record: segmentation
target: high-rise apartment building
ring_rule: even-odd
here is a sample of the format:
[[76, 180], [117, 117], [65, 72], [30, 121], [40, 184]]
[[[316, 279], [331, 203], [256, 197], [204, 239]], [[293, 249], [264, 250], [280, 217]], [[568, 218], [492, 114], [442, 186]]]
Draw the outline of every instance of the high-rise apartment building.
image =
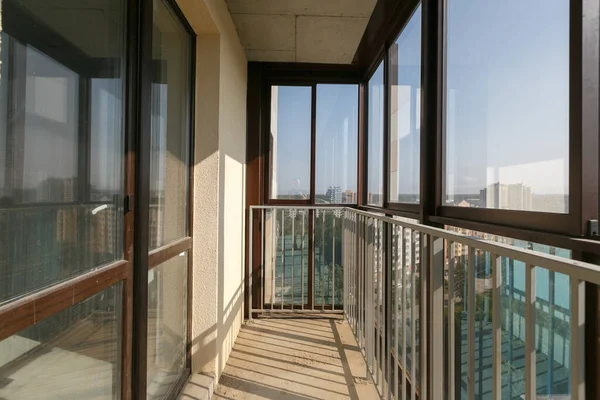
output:
[[338, 186], [329, 186], [327, 191], [326, 193], [326, 197], [331, 204], [340, 204], [343, 202], [342, 199], [342, 191], [340, 187]]
[[345, 204], [355, 204], [357, 203], [357, 199], [356, 192], [351, 190], [347, 190], [343, 192], [342, 197], [342, 203]]
[[480, 190], [480, 199], [482, 207], [499, 209], [522, 210], [531, 210], [533, 198], [531, 188], [530, 186], [521, 183], [517, 184], [504, 184], [497, 182], [486, 187], [488, 188]]

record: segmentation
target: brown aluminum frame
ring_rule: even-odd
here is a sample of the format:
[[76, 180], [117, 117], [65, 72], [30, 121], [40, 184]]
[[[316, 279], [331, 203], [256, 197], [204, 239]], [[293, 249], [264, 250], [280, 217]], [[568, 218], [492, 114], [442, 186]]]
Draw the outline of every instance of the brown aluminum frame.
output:
[[[389, 183], [389, 177], [391, 165], [390, 160], [390, 143], [391, 109], [391, 96], [392, 74], [390, 62], [390, 52], [393, 46], [400, 36], [421, 3], [419, 0], [406, 5], [401, 9], [402, 19], [395, 23], [394, 28], [394, 32], [398, 29], [398, 33], [394, 39], [385, 41], [385, 61], [387, 68], [387, 80], [385, 83], [385, 95], [387, 103], [385, 111], [385, 120], [387, 124], [385, 132], [384, 150], [385, 158], [384, 165], [385, 177], [387, 186], [384, 185], [384, 209], [400, 212], [409, 217], [419, 220], [422, 208], [421, 204], [424, 197], [422, 193], [423, 189], [421, 175], [426, 168], [427, 163], [420, 162], [423, 158], [423, 151], [419, 156], [420, 173], [419, 176], [419, 203], [409, 203], [390, 200]], [[421, 118], [421, 133], [419, 138], [422, 149], [424, 140], [423, 118]], [[423, 74], [421, 70], [421, 103], [423, 103], [423, 87], [424, 83]], [[422, 50], [421, 65], [423, 68], [423, 51]], [[421, 27], [423, 27], [423, 13], [421, 19]], [[421, 34], [422, 43], [423, 45], [423, 37]]]
[[[588, 114], [593, 106], [598, 110], [597, 93], [592, 90], [583, 94], [582, 86], [584, 81], [583, 74], [587, 72], [586, 77], [592, 88], [598, 88], [598, 65], [597, 54], [583, 69], [582, 60], [585, 49], [582, 48], [582, 3], [588, 0], [570, 0], [570, 41], [569, 92], [569, 211], [564, 214], [540, 212], [490, 209], [470, 209], [467, 213], [464, 209], [443, 205], [445, 174], [440, 173], [441, 181], [437, 183], [442, 185], [438, 190], [442, 197], [438, 198], [436, 216], [510, 226], [527, 229], [571, 235], [583, 235], [587, 233], [582, 228], [588, 219], [598, 219], [598, 205], [596, 200], [598, 196], [598, 156], [591, 154], [589, 149], [598, 149], [597, 135], [598, 131], [597, 114], [592, 123], [587, 117], [588, 129], [584, 135], [582, 130], [584, 114], [582, 108], [584, 100], [588, 106]], [[441, 165], [445, 165], [445, 131], [441, 131]], [[583, 195], [583, 178], [588, 180], [588, 196]], [[589, 142], [588, 149], [581, 148]], [[441, 84], [445, 86], [445, 77]], [[592, 72], [595, 64], [596, 71]], [[446, 5], [448, 0], [442, 3]], [[448, 23], [444, 20], [444, 26]]]
[[271, 172], [270, 167], [272, 163], [272, 153], [270, 148], [271, 144], [270, 135], [270, 118], [271, 120], [270, 106], [266, 111], [265, 133], [264, 140], [266, 147], [265, 177], [264, 194], [265, 204], [292, 205], [308, 205], [312, 203], [314, 199], [313, 188], [314, 168], [313, 161], [315, 149], [314, 146], [314, 128], [315, 124], [312, 115], [314, 109], [313, 105], [315, 94], [315, 86], [311, 83], [276, 81], [268, 84], [265, 94], [267, 104], [271, 105], [271, 86], [278, 86], [311, 88], [311, 116], [310, 149], [309, 175], [310, 179], [309, 186], [309, 199], [296, 199], [284, 198], [280, 199], [271, 197]]
[[[462, 209], [442, 204], [443, 193], [445, 100], [444, 96], [445, 34], [445, 13], [447, 0], [437, 2], [413, 0], [400, 4], [391, 0], [379, 0], [355, 56], [354, 62], [361, 67], [362, 82], [367, 82], [382, 59], [387, 60], [389, 45], [395, 41], [419, 4], [423, 3], [422, 30], [422, 60], [421, 173], [421, 204], [386, 202], [390, 195], [384, 189], [384, 207], [379, 207], [382, 212], [391, 211], [402, 212], [429, 224], [440, 218], [447, 218], [468, 223], [475, 222], [489, 224], [492, 233], [500, 234], [508, 227], [539, 232], [550, 232], [570, 237], [586, 234], [584, 227], [589, 219], [596, 219], [598, 215], [598, 95], [598, 55], [593, 50], [599, 36], [588, 23], [582, 22], [582, 15], [597, 15], [596, 5], [588, 0], [571, 0], [571, 50], [570, 84], [571, 89], [569, 175], [569, 214], [562, 214], [490, 209]], [[384, 174], [389, 172], [388, 149], [384, 149]], [[363, 156], [362, 169], [366, 169], [369, 161]], [[585, 73], [586, 91], [581, 90]], [[363, 132], [361, 140], [367, 136], [369, 132]], [[387, 85], [384, 98], [389, 96]], [[383, 138], [387, 141], [387, 130]], [[384, 78], [390, 75], [384, 72]], [[587, 62], [582, 63], [583, 56]]]
[[383, 207], [368, 203], [368, 190], [369, 142], [369, 82], [379, 67], [383, 64], [383, 82], [385, 87], [387, 70], [385, 53], [377, 57], [377, 60], [371, 65], [369, 70], [363, 79], [364, 94], [363, 95], [363, 110], [364, 120], [360, 134], [359, 142], [363, 145], [361, 154], [362, 160], [359, 159], [359, 169], [363, 171], [362, 184], [362, 191], [361, 196], [363, 201], [359, 205], [380, 209], [384, 209], [386, 197], [386, 177], [385, 166], [387, 162], [385, 152], [387, 126], [385, 121], [387, 89], [383, 91], [384, 101], [383, 147], [383, 153], [381, 162], [383, 166], [383, 194]]
[[[145, 237], [138, 245], [138, 250], [146, 260], [145, 265], [140, 264], [138, 293], [144, 292], [142, 300], [145, 309], [139, 313], [145, 315], [144, 322], [139, 323], [136, 341], [142, 349], [138, 349], [137, 356], [134, 352], [135, 360], [141, 368], [137, 370], [137, 376], [133, 377], [137, 388], [135, 394], [136, 398], [146, 399], [147, 345], [148, 271], [177, 256], [183, 252], [187, 252], [186, 275], [188, 279], [187, 283], [186, 339], [186, 366], [175, 383], [170, 389], [166, 397], [170, 399], [175, 398], [191, 373], [191, 339], [192, 299], [193, 255], [191, 250], [193, 243], [193, 204], [194, 182], [195, 110], [196, 34], [175, 0], [158, 0], [164, 2], [165, 6], [173, 13], [175, 18], [189, 37], [190, 41], [189, 46], [189, 77], [190, 81], [187, 106], [188, 110], [188, 177], [188, 202], [186, 212], [187, 234], [156, 249], [149, 250], [149, 194], [150, 148], [148, 140], [143, 140], [144, 147], [141, 151], [141, 158], [148, 158], [145, 168], [141, 168], [144, 183], [138, 190], [146, 197], [141, 199], [144, 204], [143, 210], [146, 215], [142, 220], [144, 225]], [[142, 90], [149, 89], [152, 81], [152, 73], [150, 68], [146, 68], [142, 73], [151, 82], [145, 82]], [[152, 63], [152, 50], [142, 57], [142, 65]], [[146, 112], [151, 113], [149, 92], [144, 105], [147, 109]], [[145, 118], [148, 125], [145, 129], [140, 129], [139, 133], [150, 131], [150, 118]], [[151, 41], [152, 33], [145, 40], [151, 48]], [[151, 25], [154, 20], [153, 15], [149, 20]]]
[[[423, 223], [436, 226], [452, 225], [535, 242], [544, 243], [573, 250], [573, 258], [600, 263], [600, 247], [598, 233], [588, 230], [588, 220], [597, 220], [599, 216], [600, 150], [598, 111], [599, 107], [599, 64], [598, 55], [599, 33], [594, 23], [600, 14], [599, 5], [591, 0], [570, 0], [570, 105], [569, 154], [569, 214], [561, 214], [489, 209], [464, 209], [442, 205], [444, 172], [445, 88], [446, 9], [448, 1], [423, 0], [422, 31], [422, 68], [421, 161], [420, 203], [417, 208], [409, 204], [386, 204], [382, 207], [359, 207], [371, 211], [417, 218]], [[387, 54], [389, 41], [395, 39], [420, 1], [413, 0], [400, 4], [391, 0], [378, 0], [353, 62], [360, 66], [363, 81], [367, 81], [383, 54]], [[589, 398], [596, 398], [599, 390], [596, 374], [600, 369], [600, 352], [597, 308], [600, 303], [599, 288], [588, 284], [586, 300], [586, 333], [588, 349], [597, 356], [587, 359], [587, 387]], [[364, 156], [358, 160], [361, 170], [366, 171], [368, 162]], [[363, 143], [368, 132], [361, 132], [359, 140]], [[390, 197], [384, 190], [384, 200]], [[388, 165], [384, 165], [384, 171], [389, 171]]]
[[[121, 383], [120, 396], [124, 399], [146, 399], [147, 270], [183, 251], [188, 251], [188, 297], [186, 370], [172, 390], [168, 397], [173, 399], [189, 374], [191, 363], [191, 342], [192, 246], [192, 237], [188, 236], [148, 253], [149, 225], [148, 205], [149, 201], [149, 165], [150, 149], [148, 141], [144, 134], [150, 128], [150, 86], [152, 78], [150, 69], [143, 67], [152, 63], [152, 0], [129, 0], [125, 18], [127, 29], [126, 33], [124, 101], [124, 151], [123, 155], [125, 203], [123, 225], [123, 258], [97, 269], [92, 269], [65, 281], [31, 293], [0, 306], [0, 320], [4, 321], [0, 329], [0, 341], [40, 321], [72, 306], [117, 283], [122, 282]], [[196, 49], [194, 32], [174, 0], [162, 0], [171, 9], [191, 37], [190, 68], [191, 90], [189, 102], [189, 202], [187, 212], [189, 234], [193, 233], [193, 225], [195, 82]], [[7, 31], [14, 29], [29, 42], [41, 40], [50, 35], [54, 41], [59, 40], [64, 46], [38, 46], [50, 54], [57, 52], [57, 60], [64, 60], [71, 69], [97, 75], [94, 64], [99, 61], [90, 58], [52, 32], [40, 35], [32, 34], [26, 29], [21, 29], [19, 24], [7, 24]], [[24, 17], [32, 16], [8, 3], [4, 6]], [[80, 145], [86, 154], [89, 150], [89, 141], [83, 140]], [[80, 162], [80, 169], [86, 171], [88, 167]], [[71, 49], [77, 57], [69, 56]], [[36, 24], [41, 29], [45, 29], [44, 25]]]
[[[363, 112], [361, 107], [363, 95], [358, 66], [352, 65], [254, 62], [248, 62], [247, 132], [246, 210], [253, 205], [314, 205], [315, 198], [314, 187], [316, 143], [316, 85], [321, 84], [354, 84], [358, 86], [357, 92], [359, 109], [358, 122], [358, 154], [361, 155], [361, 137]], [[287, 86], [300, 86], [311, 87], [311, 126], [310, 195], [308, 200], [282, 199], [270, 199], [270, 137], [270, 89], [272, 85]], [[250, 239], [261, 234], [261, 222], [257, 215], [250, 216], [247, 210], [246, 218], [253, 218], [253, 232], [246, 231], [245, 278], [245, 316], [248, 317], [250, 307], [258, 308], [260, 297], [259, 285], [253, 284], [253, 305], [249, 304], [249, 278], [252, 274], [253, 282], [260, 282], [260, 243]], [[311, 273], [314, 269], [314, 257], [309, 256], [308, 303], [312, 306], [313, 287]], [[357, 202], [361, 203], [361, 169], [357, 164]], [[312, 216], [313, 212], [309, 211], [308, 233], [313, 233], [314, 224]], [[254, 243], [252, 261], [248, 257], [248, 250], [251, 242]], [[313, 254], [313, 246], [309, 240], [309, 254]], [[333, 207], [341, 205], [322, 205]]]
[[[308, 205], [315, 204], [315, 182], [316, 132], [317, 84], [336, 84], [359, 85], [360, 81], [357, 67], [345, 65], [314, 64], [266, 63], [250, 63], [249, 66], [256, 65], [262, 69], [262, 98], [264, 99], [261, 122], [262, 128], [260, 143], [264, 143], [263, 156], [266, 160], [263, 164], [264, 174], [262, 181], [264, 192], [264, 204], [281, 205]], [[270, 185], [270, 120], [271, 86], [288, 86], [311, 87], [311, 149], [310, 172], [310, 192], [308, 200], [286, 199], [271, 198]], [[248, 139], [252, 133], [252, 141], [256, 142], [255, 133], [249, 128]], [[360, 116], [358, 123], [360, 127]]]
[[[378, 0], [354, 59], [354, 64], [360, 76], [359, 93], [358, 207], [369, 211], [414, 218], [425, 224], [437, 226], [451, 225], [573, 250], [573, 258], [598, 261], [600, 246], [597, 234], [592, 235], [587, 226], [588, 220], [598, 219], [600, 176], [598, 107], [599, 67], [598, 53], [599, 35], [594, 22], [600, 13], [598, 3], [592, 0], [570, 0], [570, 79], [569, 180], [569, 214], [562, 214], [490, 209], [464, 209], [442, 205], [444, 169], [446, 30], [447, 0], [410, 0], [402, 3], [392, 0]], [[389, 203], [389, 181], [384, 177], [384, 207], [366, 206], [368, 154], [367, 150], [368, 124], [368, 80], [383, 59], [387, 59], [389, 46], [398, 36], [419, 3], [422, 3], [421, 117], [420, 204]], [[264, 184], [269, 169], [260, 142], [265, 140], [265, 113], [270, 107], [260, 86], [267, 80], [274, 79], [312, 84], [314, 78], [305, 66], [262, 63], [250, 63], [250, 70], [259, 71], [253, 86], [249, 86], [249, 98], [258, 98], [259, 110], [249, 104], [248, 143], [259, 143], [253, 154], [258, 155], [260, 168], [254, 170], [255, 176], [249, 176], [247, 189], [254, 190], [250, 182], [258, 183], [259, 194], [254, 194], [248, 205], [265, 203], [259, 192], [269, 194]], [[597, 343], [598, 330], [595, 324], [599, 319], [596, 312], [599, 302], [598, 287], [588, 287], [586, 325], [589, 349], [593, 354], [600, 355], [600, 347]], [[600, 370], [599, 361], [589, 361], [588, 367], [589, 398], [597, 398], [597, 383], [591, 374]], [[328, 66], [327, 70], [328, 78], [337, 73], [340, 77], [348, 72], [348, 66]], [[389, 73], [384, 72], [384, 103], [389, 107]], [[389, 143], [384, 149], [384, 176], [389, 173]], [[384, 141], [388, 140], [389, 122], [384, 122]], [[255, 231], [247, 235], [260, 234], [258, 223]], [[271, 202], [268, 204], [295, 204], [284, 202]], [[389, 63], [385, 62], [384, 71], [389, 68]]]

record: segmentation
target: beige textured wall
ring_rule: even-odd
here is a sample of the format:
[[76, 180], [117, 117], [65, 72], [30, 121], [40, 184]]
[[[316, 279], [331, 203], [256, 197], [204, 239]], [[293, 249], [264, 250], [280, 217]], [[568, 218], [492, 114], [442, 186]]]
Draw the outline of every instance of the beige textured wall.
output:
[[224, 0], [176, 0], [197, 34], [195, 178], [194, 198], [193, 295], [192, 348], [192, 372], [213, 373], [218, 377], [222, 371], [241, 326], [243, 317], [243, 298], [245, 177], [247, 60]]

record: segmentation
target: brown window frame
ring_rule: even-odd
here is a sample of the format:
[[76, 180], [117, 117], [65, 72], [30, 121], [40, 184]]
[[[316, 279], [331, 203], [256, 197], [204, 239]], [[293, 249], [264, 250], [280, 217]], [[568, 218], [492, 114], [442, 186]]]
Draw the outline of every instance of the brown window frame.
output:
[[[315, 194], [316, 130], [317, 85], [324, 84], [335, 84], [360, 85], [360, 80], [358, 74], [358, 69], [354, 66], [319, 64], [260, 63], [263, 71], [262, 91], [264, 100], [262, 104], [263, 108], [261, 123], [263, 127], [261, 135], [264, 146], [263, 152], [265, 159], [262, 179], [263, 193], [263, 204], [274, 205], [315, 205]], [[286, 86], [311, 87], [311, 149], [310, 172], [310, 192], [309, 199], [304, 200], [298, 199], [276, 199], [271, 197], [271, 159], [270, 120], [271, 86]], [[322, 204], [323, 207], [339, 207], [341, 204]], [[360, 138], [361, 117], [359, 112], [359, 131], [358, 137]], [[358, 103], [360, 106], [360, 87], [358, 93]], [[251, 128], [249, 128], [248, 137], [252, 134]], [[345, 206], [352, 206], [353, 204], [342, 204]], [[357, 190], [360, 185], [357, 181]], [[357, 203], [359, 196], [357, 192]]]
[[146, 66], [153, 64], [152, 55], [153, 6], [152, 1], [137, 0], [142, 3], [138, 11], [141, 17], [138, 27], [139, 31], [131, 35], [129, 46], [132, 53], [133, 82], [139, 81], [137, 89], [132, 92], [132, 117], [130, 121], [133, 125], [131, 131], [135, 132], [134, 151], [128, 153], [132, 167], [133, 183], [131, 189], [135, 196], [133, 236], [133, 259], [139, 261], [134, 264], [133, 295], [130, 300], [133, 304], [133, 345], [131, 378], [134, 398], [146, 398], [147, 382], [148, 278], [148, 271], [177, 256], [182, 252], [187, 252], [187, 301], [186, 368], [172, 387], [167, 397], [174, 398], [185, 383], [191, 372], [191, 338], [192, 304], [193, 240], [195, 117], [196, 34], [175, 0], [162, 0], [190, 37], [190, 92], [187, 106], [189, 110], [188, 175], [187, 234], [156, 249], [149, 250], [150, 159], [151, 150], [148, 136], [144, 134], [151, 130], [151, 85], [154, 79], [153, 69]]
[[[592, 205], [583, 194], [583, 183], [593, 168], [584, 168], [584, 166], [598, 165], [598, 157], [585, 152], [585, 144], [589, 143], [591, 148], [598, 147], [598, 138], [591, 129], [583, 133], [585, 103], [597, 104], [597, 98], [583, 91], [584, 75], [595, 76], [597, 86], [597, 74], [590, 71], [593, 65], [582, 65], [583, 50], [580, 44], [582, 37], [582, 0], [570, 0], [569, 42], [570, 46], [569, 75], [569, 205], [568, 213], [561, 213], [488, 209], [461, 209], [443, 204], [445, 171], [445, 128], [439, 134], [440, 145], [439, 164], [442, 169], [437, 171], [440, 177], [437, 182], [439, 194], [436, 198], [436, 209], [435, 216], [438, 217], [495, 224], [573, 236], [582, 235], [582, 223], [587, 222], [586, 215], [598, 214], [598, 204]], [[593, 197], [598, 197], [598, 168], [595, 168], [595, 183], [587, 188], [594, 192]], [[442, 127], [445, 127], [445, 97], [438, 106], [442, 109]], [[445, 96], [445, 68], [442, 68], [441, 86]], [[442, 51], [442, 60], [446, 58], [444, 45]], [[446, 25], [446, 12], [441, 22]], [[445, 43], [445, 31], [440, 38]], [[597, 119], [595, 123], [597, 132], [598, 124]], [[594, 180], [593, 175], [590, 180]]]
[[[419, 181], [419, 203], [410, 203], [395, 201], [390, 201], [390, 186], [389, 179], [391, 163], [390, 160], [390, 142], [391, 108], [391, 92], [392, 72], [390, 69], [390, 54], [392, 47], [398, 39], [421, 3], [420, 1], [416, 1], [412, 8], [408, 5], [403, 11], [403, 15], [402, 22], [397, 25], [398, 32], [395, 38], [385, 41], [385, 47], [384, 60], [386, 69], [384, 74], [385, 92], [385, 113], [384, 152], [384, 186], [385, 190], [384, 197], [384, 209], [395, 211], [411, 218], [419, 219], [419, 215], [423, 196], [421, 195], [422, 181], [421, 177], [423, 168], [421, 160], [423, 156], [423, 151], [419, 155], [419, 162], [420, 168]], [[423, 72], [423, 56], [421, 56], [421, 90], [422, 92]], [[422, 116], [423, 102], [423, 96], [422, 94], [420, 107]], [[423, 26], [423, 16], [421, 19], [421, 26]], [[423, 35], [420, 36], [423, 44]], [[423, 131], [421, 128], [421, 137]], [[421, 142], [424, 140], [420, 137]]]
[[[589, 222], [600, 218], [600, 179], [599, 90], [599, 64], [598, 47], [600, 39], [594, 22], [600, 16], [600, 8], [597, 3], [584, 0], [570, 0], [569, 111], [569, 214], [561, 214], [490, 209], [464, 209], [442, 205], [444, 170], [445, 79], [446, 43], [445, 19], [448, 0], [411, 0], [404, 2], [381, 0], [377, 3], [353, 61], [360, 67], [363, 86], [367, 82], [374, 65], [387, 56], [387, 51], [418, 4], [422, 3], [421, 84], [421, 146], [420, 203], [417, 208], [403, 203], [387, 204], [383, 207], [365, 206], [363, 187], [361, 209], [415, 218], [424, 224], [441, 227], [448, 225], [570, 249], [574, 258], [600, 264], [600, 235], [590, 229]], [[586, 289], [586, 340], [589, 352], [597, 356], [586, 358], [586, 395], [590, 398], [597, 398], [600, 391], [595, 375], [600, 367], [600, 348], [597, 344], [598, 331], [600, 287], [587, 284]], [[359, 158], [359, 183], [364, 185], [368, 161], [363, 148]], [[364, 145], [367, 129], [363, 126], [358, 140]], [[362, 112], [368, 109], [363, 95]], [[389, 193], [385, 189], [384, 198], [389, 199]], [[384, 172], [390, 169], [385, 161]]]
[[[122, 283], [121, 342], [121, 386], [119, 391], [122, 399], [145, 398], [146, 393], [148, 270], [184, 251], [188, 251], [187, 275], [188, 279], [187, 300], [186, 369], [172, 389], [169, 397], [174, 398], [189, 376], [191, 364], [192, 270], [194, 168], [196, 35], [175, 0], [161, 0], [171, 10], [190, 36], [190, 53], [189, 144], [189, 170], [187, 221], [187, 235], [162, 247], [149, 252], [149, 182], [150, 144], [146, 133], [150, 128], [150, 85], [152, 81], [152, 60], [152, 38], [153, 10], [152, 1], [140, 0], [125, 0], [127, 4], [124, 22], [127, 26], [125, 41], [125, 59], [123, 115], [124, 120], [123, 177], [123, 193], [125, 200], [123, 207], [123, 255], [121, 259], [77, 275], [63, 282], [56, 283], [0, 305], [0, 341], [5, 339], [94, 295], [115, 284]], [[14, 29], [29, 42], [50, 37], [64, 46], [47, 46], [43, 43], [37, 46], [76, 72], [94, 65], [83, 53], [55, 34], [33, 35], [25, 27], [33, 24], [11, 24], [8, 18], [4, 30], [9, 33]], [[85, 179], [89, 179], [89, 168], [79, 156], [78, 171]], [[18, 12], [23, 18], [31, 16], [19, 8], [13, 9], [12, 2], [4, 3], [5, 12]], [[79, 143], [83, 155], [89, 154], [90, 141], [81, 139]], [[88, 201], [89, 191], [81, 184], [79, 201]], [[31, 208], [49, 205], [46, 203], [26, 205]], [[68, 48], [78, 57], [68, 56]], [[80, 128], [79, 135], [89, 134]]]
[[[488, 231], [501, 235], [521, 232], [520, 236], [531, 236], [530, 232], [538, 232], [540, 239], [550, 234], [573, 238], [586, 236], [588, 220], [598, 219], [599, 213], [598, 195], [600, 184], [598, 122], [598, 56], [594, 52], [594, 43], [598, 38], [593, 33], [593, 26], [583, 20], [584, 11], [595, 13], [595, 6], [581, 0], [570, 0], [570, 51], [569, 194], [569, 212], [565, 214], [543, 212], [488, 209], [463, 209], [442, 204], [445, 154], [445, 42], [445, 25], [447, 0], [440, 2], [429, 0], [412, 0], [398, 4], [390, 0], [383, 0], [377, 4], [353, 61], [360, 67], [362, 85], [366, 86], [374, 71], [383, 59], [385, 84], [384, 101], [389, 108], [389, 50], [418, 6], [422, 5], [421, 66], [421, 139], [420, 204], [389, 202], [389, 123], [387, 114], [384, 126], [384, 205], [380, 207], [367, 204], [363, 188], [361, 207], [394, 215], [410, 216], [424, 223], [461, 226], [476, 224], [489, 226]], [[365, 148], [359, 158], [363, 187], [366, 182], [368, 163]], [[363, 113], [367, 114], [368, 87], [364, 87]], [[368, 130], [366, 124], [360, 133], [359, 141], [366, 143]]]

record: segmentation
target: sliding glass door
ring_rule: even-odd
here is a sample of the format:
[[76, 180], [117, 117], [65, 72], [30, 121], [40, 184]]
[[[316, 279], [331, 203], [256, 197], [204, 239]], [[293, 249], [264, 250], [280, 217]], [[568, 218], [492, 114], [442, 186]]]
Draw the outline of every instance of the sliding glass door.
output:
[[96, 0], [93, 8], [82, 8], [63, 0], [4, 0], [2, 4], [3, 28], [1, 35], [0, 95], [0, 322], [0, 399], [55, 398], [116, 398], [121, 396], [123, 288], [122, 278], [107, 278], [98, 285], [98, 277], [123, 275], [128, 265], [123, 253], [124, 209], [124, 112], [126, 17], [127, 0]]
[[[0, 399], [45, 399], [170, 398], [189, 374], [188, 336], [188, 278], [191, 259], [191, 165], [194, 34], [173, 0], [94, 0], [93, 7], [73, 0], [1, 0], [2, 23], [0, 46]], [[149, 169], [137, 168], [138, 159], [149, 159]], [[139, 204], [145, 204], [144, 224], [140, 219]], [[143, 287], [134, 283], [142, 277]], [[133, 257], [140, 252], [148, 257]]]
[[148, 298], [147, 399], [161, 399], [172, 390], [186, 369], [187, 320], [188, 312], [187, 304], [188, 260], [188, 251], [181, 249], [182, 244], [190, 245], [188, 217], [189, 182], [191, 74], [192, 39], [187, 29], [163, 0], [153, 0], [154, 12], [152, 52], [151, 127], [149, 247]]

